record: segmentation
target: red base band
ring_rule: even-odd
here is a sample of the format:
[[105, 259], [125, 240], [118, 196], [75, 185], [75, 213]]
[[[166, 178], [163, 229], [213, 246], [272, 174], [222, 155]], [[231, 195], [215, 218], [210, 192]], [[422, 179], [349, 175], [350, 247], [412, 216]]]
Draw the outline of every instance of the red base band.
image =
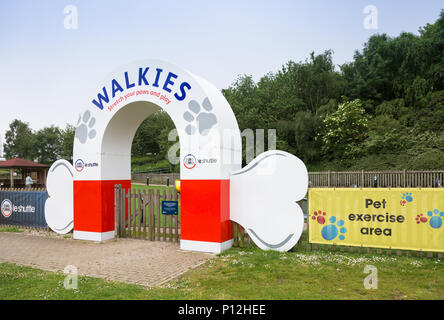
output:
[[101, 181], [74, 181], [74, 231], [100, 232], [98, 233], [113, 231], [115, 227], [114, 216], [114, 186], [117, 184], [121, 184], [124, 189], [131, 188], [131, 180], [105, 180]]
[[229, 212], [229, 180], [181, 180], [181, 240], [189, 240], [221, 243], [226, 241], [232, 239], [232, 233]]

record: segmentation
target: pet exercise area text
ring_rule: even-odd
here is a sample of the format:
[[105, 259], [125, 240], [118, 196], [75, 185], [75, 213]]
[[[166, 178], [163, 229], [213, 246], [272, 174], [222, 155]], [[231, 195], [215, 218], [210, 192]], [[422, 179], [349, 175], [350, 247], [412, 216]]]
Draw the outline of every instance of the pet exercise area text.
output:
[[[402, 215], [398, 215], [390, 214], [387, 212], [384, 214], [368, 214], [350, 213], [348, 216], [348, 220], [352, 222], [358, 221], [365, 222], [379, 222], [398, 223], [402, 223], [405, 221], [405, 217]], [[380, 228], [366, 227], [362, 227], [360, 230], [362, 235], [374, 235], [381, 236], [379, 235], [392, 236], [392, 228], [386, 228], [382, 229]], [[369, 207], [375, 209], [385, 209], [387, 202], [385, 198], [380, 201], [376, 201], [367, 198], [365, 201], [365, 208], [368, 209]]]

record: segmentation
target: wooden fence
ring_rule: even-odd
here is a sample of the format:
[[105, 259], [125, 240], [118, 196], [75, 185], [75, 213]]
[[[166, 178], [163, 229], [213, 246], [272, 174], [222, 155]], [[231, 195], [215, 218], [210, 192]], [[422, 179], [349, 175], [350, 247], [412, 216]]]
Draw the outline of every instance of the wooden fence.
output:
[[309, 172], [309, 187], [442, 187], [444, 180], [444, 170], [422, 171], [411, 171], [407, 170], [397, 171], [368, 171], [362, 170], [360, 171], [346, 171], [338, 172], [334, 171], [316, 172]]
[[[309, 186], [312, 187], [435, 187], [438, 185], [442, 188], [444, 181], [444, 170], [414, 171], [405, 169], [398, 171], [367, 171], [363, 170], [357, 171], [335, 171], [309, 172]], [[170, 185], [174, 185], [174, 181], [181, 178], [178, 173], [132, 173], [132, 181], [134, 182], [146, 184], [148, 177], [151, 184], [166, 185], [168, 180]]]
[[179, 201], [179, 193], [172, 189], [170, 190], [149, 189], [144, 191], [132, 189], [128, 190], [123, 189], [120, 185], [115, 185], [115, 228], [117, 237], [144, 239], [152, 241], [166, 241], [179, 242], [180, 238], [180, 220], [179, 215], [165, 215], [161, 214], [161, 201], [166, 200]]

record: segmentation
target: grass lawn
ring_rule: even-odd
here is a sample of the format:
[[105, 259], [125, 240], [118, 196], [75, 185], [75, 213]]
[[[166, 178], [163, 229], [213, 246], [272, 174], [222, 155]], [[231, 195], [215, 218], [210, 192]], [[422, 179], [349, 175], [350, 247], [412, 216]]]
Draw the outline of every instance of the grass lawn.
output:
[[12, 227], [4, 227], [0, 228], [0, 232], [15, 232], [13, 233], [19, 232], [19, 233], [24, 231], [18, 228], [20, 227], [10, 226]]
[[[436, 259], [360, 254], [356, 253], [298, 252], [281, 253], [256, 249], [236, 249], [232, 248], [216, 258], [170, 282], [160, 287], [150, 288], [80, 276], [77, 290], [67, 290], [63, 287], [64, 273], [53, 273], [6, 263], [0, 264], [0, 299], [444, 299], [444, 262]], [[378, 290], [365, 290], [363, 283], [365, 277], [364, 270], [365, 265], [372, 265], [378, 268]]]
[[174, 190], [174, 185], [170, 185], [169, 187], [165, 186], [157, 185], [152, 185], [148, 186], [140, 184], [134, 184], [134, 182], [131, 186], [132, 189], [137, 190], [141, 190], [141, 191], [145, 190], [152, 189], [156, 191], [158, 190], [163, 191], [163, 190], [167, 191], [170, 190]]

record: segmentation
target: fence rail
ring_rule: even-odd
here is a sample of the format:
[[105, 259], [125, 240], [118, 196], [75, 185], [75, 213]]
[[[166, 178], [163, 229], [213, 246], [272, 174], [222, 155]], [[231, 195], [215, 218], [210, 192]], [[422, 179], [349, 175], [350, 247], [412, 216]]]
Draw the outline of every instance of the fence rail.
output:
[[119, 185], [115, 185], [115, 225], [116, 235], [123, 238], [131, 238], [144, 239], [152, 241], [164, 241], [179, 242], [180, 238], [180, 219], [179, 215], [163, 215], [161, 212], [161, 202], [165, 200], [172, 201], [179, 201], [180, 195], [174, 190], [156, 190], [152, 189], [144, 190], [125, 190]]
[[[433, 170], [423, 171], [411, 170], [389, 171], [369, 171], [361, 170], [359, 171], [335, 171], [309, 172], [309, 186], [312, 187], [442, 187], [444, 182], [444, 170]], [[147, 177], [150, 184], [166, 185], [168, 179], [170, 185], [173, 185], [175, 180], [180, 180], [180, 174], [176, 173], [132, 173], [132, 182], [147, 184]]]
[[46, 188], [42, 187], [33, 187], [29, 188], [23, 187], [25, 188], [11, 188], [7, 187], [9, 188], [0, 188], [0, 191], [16, 192], [14, 191], [20, 192], [24, 191], [29, 192], [45, 192], [46, 190]]
[[309, 172], [309, 187], [442, 187], [444, 179], [444, 170], [416, 171], [405, 170], [397, 171], [368, 171], [363, 170], [359, 171], [344, 171], [338, 172], [334, 171], [316, 172]]

